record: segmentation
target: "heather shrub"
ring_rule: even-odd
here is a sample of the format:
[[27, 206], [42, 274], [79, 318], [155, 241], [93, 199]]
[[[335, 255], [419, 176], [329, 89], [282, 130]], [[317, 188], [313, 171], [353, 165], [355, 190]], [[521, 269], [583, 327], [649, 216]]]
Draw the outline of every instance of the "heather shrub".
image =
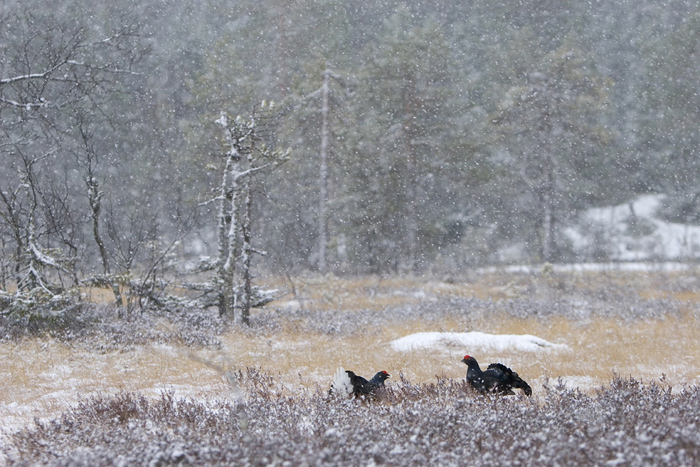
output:
[[10, 465], [382, 465], [394, 466], [443, 465], [692, 465], [700, 456], [700, 390], [692, 387], [675, 394], [669, 387], [617, 378], [591, 395], [565, 388], [562, 384], [546, 385], [544, 393], [536, 397], [491, 397], [478, 395], [459, 380], [440, 379], [428, 384], [414, 384], [400, 377], [381, 399], [341, 399], [329, 395], [325, 387], [293, 393], [269, 375], [250, 369], [231, 375], [246, 395], [229, 402], [178, 400], [166, 393], [154, 401], [130, 392], [88, 398], [55, 420], [31, 426], [11, 436], [5, 449]]

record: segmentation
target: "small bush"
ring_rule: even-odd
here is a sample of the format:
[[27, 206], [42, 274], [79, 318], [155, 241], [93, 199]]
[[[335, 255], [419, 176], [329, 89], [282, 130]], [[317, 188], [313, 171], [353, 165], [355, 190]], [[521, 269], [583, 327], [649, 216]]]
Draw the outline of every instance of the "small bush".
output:
[[36, 308], [30, 313], [21, 314], [13, 313], [0, 316], [0, 340], [17, 339], [23, 337], [48, 335], [65, 342], [72, 342], [78, 345], [86, 345], [91, 348], [104, 350], [117, 349], [123, 350], [131, 346], [149, 343], [181, 343], [187, 346], [218, 348], [221, 344], [217, 336], [232, 326], [214, 311], [202, 310], [148, 311], [123, 316], [118, 309], [110, 305], [98, 305], [82, 302], [78, 302], [58, 312]]
[[85, 327], [84, 316], [86, 305], [77, 300], [75, 294], [69, 291], [62, 294], [53, 295], [46, 293], [41, 289], [36, 288], [26, 293], [3, 294], [0, 318], [0, 339], [15, 338], [22, 336], [33, 336], [43, 334], [62, 334], [72, 329], [81, 329]]

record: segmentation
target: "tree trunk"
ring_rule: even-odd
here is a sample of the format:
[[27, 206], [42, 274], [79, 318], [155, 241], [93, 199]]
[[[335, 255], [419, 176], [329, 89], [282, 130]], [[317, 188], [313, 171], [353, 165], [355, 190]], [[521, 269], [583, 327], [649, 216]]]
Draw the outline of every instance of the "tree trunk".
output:
[[237, 167], [240, 162], [240, 156], [233, 144], [227, 156], [220, 189], [220, 201], [218, 219], [218, 276], [220, 290], [219, 299], [219, 316], [233, 316], [235, 307], [235, 256], [237, 228], [237, 208], [238, 198], [236, 179]]
[[23, 268], [23, 261], [22, 259], [25, 248], [24, 242], [22, 237], [21, 226], [19, 218], [14, 207], [16, 198], [14, 193], [8, 197], [1, 189], [0, 191], [0, 197], [5, 205], [7, 210], [7, 219], [11, 228], [15, 243], [15, 256], [14, 267], [11, 268], [14, 276], [15, 284], [19, 287], [21, 280], [21, 272]]
[[[235, 287], [237, 246], [239, 233], [238, 214], [237, 210], [240, 194], [235, 174], [231, 179], [230, 194], [230, 208], [227, 214], [228, 222], [228, 228], [226, 236], [226, 254], [223, 266], [223, 282], [224, 302], [223, 315], [229, 315], [232, 319], [235, 313], [236, 301], [236, 285]], [[234, 166], [238, 166], [239, 162], [234, 161]], [[238, 173], [238, 169], [234, 169], [234, 174]]]
[[545, 175], [542, 197], [542, 217], [542, 259], [546, 262], [552, 262], [556, 248], [554, 230], [554, 212], [555, 184], [553, 162], [548, 154], [546, 158]]
[[101, 200], [102, 194], [99, 190], [98, 181], [89, 173], [86, 182], [88, 189], [88, 196], [91, 209], [91, 215], [93, 226], [93, 237], [98, 246], [99, 251], [103, 266], [104, 273], [111, 286], [115, 299], [115, 303], [119, 307], [124, 305], [119, 285], [114, 279], [110, 277], [111, 273], [108, 256], [103, 239], [101, 237], [99, 226], [99, 221], [101, 209]]
[[328, 164], [329, 128], [329, 115], [330, 109], [329, 100], [331, 71], [327, 68], [324, 72], [324, 76], [322, 88], [322, 118], [321, 143], [319, 159], [319, 202], [318, 227], [319, 249], [318, 269], [321, 273], [325, 273], [326, 268], [327, 228], [326, 210], [328, 183]]
[[251, 269], [252, 243], [251, 245], [251, 210], [252, 206], [251, 185], [249, 178], [246, 178], [244, 185], [245, 195], [244, 209], [242, 227], [243, 244], [241, 253], [242, 257], [241, 261], [243, 286], [241, 297], [241, 319], [244, 324], [249, 325], [252, 289], [251, 280], [252, 280]]
[[403, 128], [406, 152], [405, 196], [406, 198], [406, 241], [408, 261], [407, 268], [409, 272], [415, 272], [417, 265], [417, 233], [418, 229], [417, 206], [417, 156], [413, 141], [416, 136], [416, 130], [414, 124], [417, 109], [416, 98], [415, 81], [414, 77], [410, 75], [403, 90], [404, 108], [404, 115]]

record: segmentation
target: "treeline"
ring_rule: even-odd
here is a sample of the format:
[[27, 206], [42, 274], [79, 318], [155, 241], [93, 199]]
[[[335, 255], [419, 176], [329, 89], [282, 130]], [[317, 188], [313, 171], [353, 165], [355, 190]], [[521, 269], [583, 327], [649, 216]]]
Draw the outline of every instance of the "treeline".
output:
[[247, 109], [263, 97], [275, 99], [288, 109], [275, 136], [295, 151], [291, 164], [261, 183], [257, 221], [263, 230], [260, 246], [269, 253], [265, 264], [290, 270], [311, 269], [366, 273], [447, 270], [512, 261], [559, 261], [606, 260], [603, 247], [594, 253], [575, 251], [562, 229], [577, 222], [580, 211], [595, 206], [625, 202], [642, 193], [666, 193], [665, 218], [697, 225], [699, 159], [695, 152], [700, 134], [692, 125], [698, 110], [693, 88], [699, 59], [692, 49], [698, 42], [697, 5], [692, 2], [638, 2], [634, 4], [526, 1], [514, 5], [508, 2], [373, 2], [372, 6], [336, 1], [288, 4], [240, 2], [234, 7], [209, 4], [219, 22], [211, 27], [218, 32], [189, 91], [190, 110], [199, 109], [196, 120], [188, 116], [185, 147], [214, 159], [218, 149], [210, 135], [212, 107]]
[[[627, 201], [642, 193], [666, 193], [665, 219], [692, 224], [700, 223], [699, 97], [696, 91], [699, 61], [700, 27], [697, 3], [685, 0], [622, 2], [469, 1], [465, 2], [245, 1], [117, 1], [98, 6], [69, 1], [9, 0], [0, 8], [0, 264], [3, 290], [41, 287], [44, 276], [67, 287], [90, 278], [119, 292], [146, 287], [151, 297], [161, 275], [197, 271], [206, 263], [214, 279], [222, 277], [222, 222], [230, 227], [231, 215], [220, 210], [231, 143], [216, 122], [222, 111], [248, 119], [262, 100], [275, 101], [275, 114], [255, 131], [268, 150], [291, 147], [290, 159], [273, 171], [255, 171], [246, 183], [250, 221], [248, 242], [233, 248], [238, 258], [251, 253], [253, 267], [278, 272], [379, 273], [445, 271], [510, 261], [603, 260], [575, 250], [563, 232], [586, 208]], [[247, 235], [242, 227], [226, 241]]]

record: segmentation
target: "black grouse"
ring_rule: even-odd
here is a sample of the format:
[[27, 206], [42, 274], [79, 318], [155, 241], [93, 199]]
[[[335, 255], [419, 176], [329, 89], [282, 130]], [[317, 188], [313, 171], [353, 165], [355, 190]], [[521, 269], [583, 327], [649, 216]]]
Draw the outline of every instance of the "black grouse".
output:
[[488, 393], [506, 395], [514, 395], [513, 389], [522, 389], [525, 395], [531, 396], [532, 392], [531, 387], [514, 372], [509, 368], [499, 363], [493, 363], [489, 365], [486, 371], [481, 370], [477, 361], [473, 357], [466, 355], [462, 361], [468, 366], [467, 377], [468, 383], [476, 390], [481, 393]]
[[385, 380], [391, 376], [385, 371], [380, 371], [369, 381], [361, 376], [355, 374], [354, 372], [340, 368], [336, 374], [335, 380], [331, 388], [331, 392], [347, 396], [352, 395], [360, 396], [361, 395], [377, 395], [385, 386]]

